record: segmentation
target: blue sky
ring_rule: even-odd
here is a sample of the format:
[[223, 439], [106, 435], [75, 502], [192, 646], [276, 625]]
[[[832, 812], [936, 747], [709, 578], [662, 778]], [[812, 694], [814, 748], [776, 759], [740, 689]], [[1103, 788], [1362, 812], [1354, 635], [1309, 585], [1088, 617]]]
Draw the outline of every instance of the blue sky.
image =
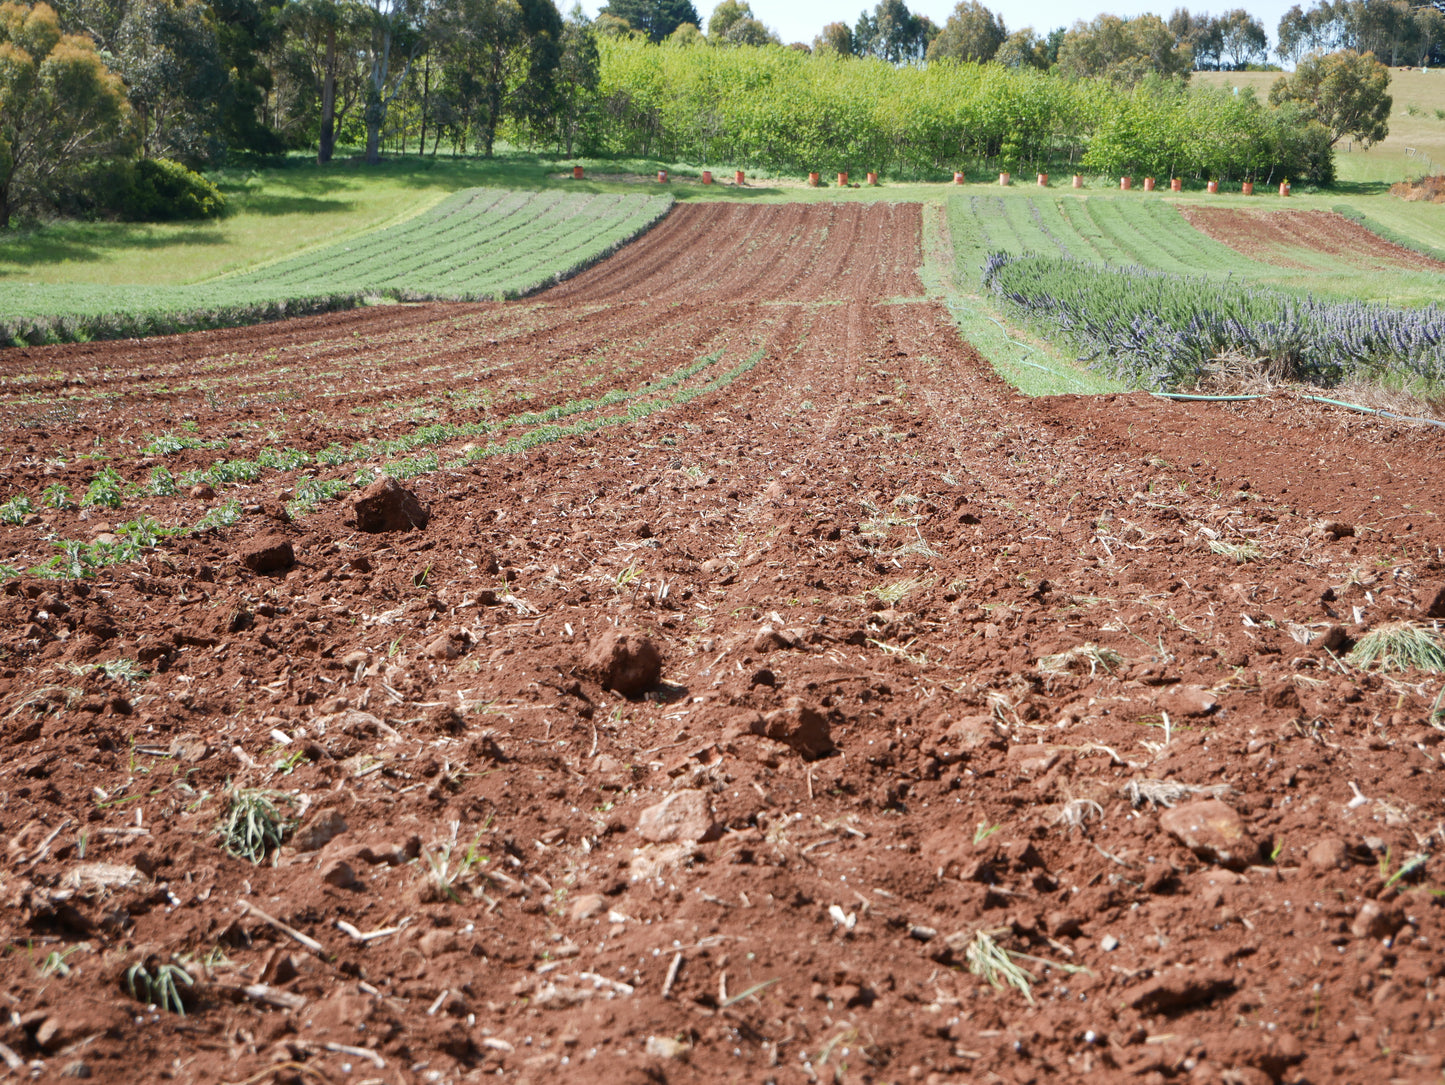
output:
[[[826, 23], [842, 20], [851, 26], [865, 7], [871, 10], [878, 0], [865, 4], [860, 0], [750, 0], [755, 15], [778, 33], [784, 42], [802, 41], [810, 43]], [[1018, 2], [990, 3], [985, 0], [988, 6], [1002, 17], [1010, 31], [1032, 25], [1040, 34], [1058, 26], [1068, 26], [1080, 18], [1089, 19], [1103, 10], [1122, 16], [1153, 12], [1167, 18], [1170, 11], [1181, 4], [1176, 0], [1163, 4], [1120, 2], [1111, 4], [1107, 9], [1088, 10], [1065, 0], [1037, 0], [1027, 3]], [[1247, 8], [1263, 22], [1272, 42], [1278, 21], [1294, 0], [1269, 0]], [[945, 22], [956, 0], [918, 0], [909, 3], [910, 10], [928, 16], [941, 26]], [[1187, 3], [1182, 4], [1197, 12], [1212, 11], [1219, 13], [1241, 5], [1236, 1], [1232, 3], [1222, 2], [1212, 9]], [[703, 30], [714, 5], [714, 0], [693, 0], [703, 19]], [[604, 0], [583, 0], [584, 9], [594, 17]], [[1309, 0], [1300, 0], [1306, 8]]]

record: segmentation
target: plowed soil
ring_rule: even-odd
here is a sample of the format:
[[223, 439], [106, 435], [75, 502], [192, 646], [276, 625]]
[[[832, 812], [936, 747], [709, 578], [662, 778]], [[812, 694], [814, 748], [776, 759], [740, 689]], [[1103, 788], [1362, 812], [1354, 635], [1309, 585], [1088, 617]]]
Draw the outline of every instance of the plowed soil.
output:
[[1362, 226], [1330, 211], [1251, 211], [1188, 206], [1180, 209], [1190, 223], [1202, 232], [1249, 257], [1282, 267], [1295, 268], [1310, 266], [1301, 260], [1301, 254], [1320, 254], [1338, 259], [1349, 265], [1369, 269], [1445, 270], [1445, 264], [1387, 241]]
[[[278, 449], [401, 437], [438, 422], [496, 424], [487, 434], [436, 443], [440, 469], [407, 480], [431, 515], [421, 530], [362, 533], [344, 499], [286, 522], [297, 471], [158, 498], [127, 488], [124, 508], [42, 509], [0, 530], [0, 562], [26, 566], [142, 515], [180, 525], [235, 497], [237, 524], [172, 538], [77, 582], [22, 576], [0, 586], [0, 821], [3, 837], [0, 1054], [17, 1077], [200, 1082], [933, 1082], [1438, 1080], [1445, 1049], [1433, 1003], [1445, 963], [1442, 911], [1439, 676], [1361, 670], [1343, 659], [1353, 641], [1390, 620], [1445, 616], [1442, 436], [1281, 398], [1231, 409], [1129, 396], [1027, 400], [999, 381], [922, 293], [918, 207], [682, 207], [636, 246], [543, 297], [506, 305], [387, 307], [232, 332], [3, 353], [3, 498], [64, 483], [79, 497], [102, 464], [131, 483]], [[217, 826], [233, 788], [261, 788], [296, 826], [259, 866], [224, 853]], [[518, 413], [568, 403], [597, 426], [468, 464], [462, 451], [526, 431]], [[594, 655], [620, 631], [656, 646], [662, 666], [631, 699]], [[612, 390], [677, 397], [670, 406], [608, 422], [576, 403]], [[261, 576], [237, 560], [257, 535], [289, 539], [296, 564]], [[143, 435], [166, 430], [227, 446], [146, 457]], [[158, 985], [167, 963], [185, 968], [178, 1015]], [[665, 375], [713, 353], [731, 377]]]

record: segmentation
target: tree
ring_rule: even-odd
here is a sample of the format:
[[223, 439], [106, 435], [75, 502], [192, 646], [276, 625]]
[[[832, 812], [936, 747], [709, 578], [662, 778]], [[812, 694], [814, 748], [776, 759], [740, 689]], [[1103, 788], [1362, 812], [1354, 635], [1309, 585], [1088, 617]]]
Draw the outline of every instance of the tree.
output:
[[300, 59], [310, 78], [319, 115], [317, 163], [325, 164], [333, 158], [337, 129], [349, 111], [364, 96], [360, 69], [345, 59], [353, 52], [354, 18], [348, 8], [334, 0], [293, 0], [282, 12], [280, 23], [289, 51]]
[[1003, 20], [977, 0], [960, 0], [939, 34], [928, 47], [928, 60], [948, 58], [963, 62], [986, 62], [993, 58], [1008, 37]]
[[683, 23], [701, 24], [702, 20], [691, 0], [610, 0], [599, 13], [599, 24], [603, 15], [610, 15], [621, 19], [634, 29], [646, 34], [652, 42], [660, 42], [667, 37]]
[[826, 25], [819, 36], [814, 39], [813, 47], [814, 53], [830, 51], [840, 55], [851, 55], [854, 50], [853, 32], [847, 24], [842, 22], [833, 22]]
[[1229, 57], [1234, 70], [1244, 70], [1249, 64], [1262, 62], [1267, 56], [1268, 39], [1263, 24], [1244, 9], [1235, 9], [1224, 14], [1218, 21], [1221, 32], [1223, 54]]
[[1345, 136], [1360, 141], [1366, 148], [1388, 136], [1388, 119], [1393, 100], [1388, 91], [1390, 77], [1388, 69], [1371, 54], [1362, 55], [1349, 49], [1328, 54], [1312, 54], [1301, 61], [1293, 73], [1278, 80], [1270, 91], [1269, 102], [1276, 106], [1290, 102], [1298, 103], [1305, 115], [1318, 122], [1329, 132], [1331, 147]]
[[600, 60], [596, 37], [579, 1], [570, 11], [563, 27], [560, 58], [557, 73], [558, 94], [554, 116], [559, 139], [570, 157], [573, 152], [573, 147], [595, 102], [600, 79]]
[[1046, 43], [1036, 35], [1032, 27], [1027, 27], [1009, 34], [993, 57], [994, 62], [1011, 69], [1025, 68], [1047, 69], [1049, 62], [1045, 56]]
[[30, 7], [14, 3], [0, 4], [0, 228], [8, 228], [14, 209], [29, 201], [44, 199], [62, 171], [115, 150], [123, 136], [129, 111], [121, 79], [105, 65], [89, 38], [62, 33], [56, 12], [43, 2]]
[[1216, 70], [1220, 67], [1224, 48], [1222, 20], [1206, 15], [1195, 15], [1181, 7], [1172, 12], [1167, 24], [1177, 41], [1189, 47], [1192, 55], [1195, 70]]
[[203, 5], [192, 0], [132, 0], [116, 32], [114, 51], [118, 71], [128, 88], [128, 96], [138, 123], [142, 156], [174, 158], [193, 167], [222, 159], [227, 151], [221, 136], [221, 109], [229, 95], [229, 75], [221, 56], [212, 21]]
[[874, 56], [895, 64], [924, 59], [931, 39], [936, 36], [937, 28], [927, 18], [914, 15], [902, 0], [880, 0], [872, 13], [862, 12], [853, 32], [854, 48], [856, 55]]
[[1125, 20], [1105, 13], [1089, 23], [1077, 22], [1065, 35], [1058, 54], [1059, 69], [1063, 74], [1078, 78], [1104, 76], [1123, 84], [1135, 84], [1151, 72], [1165, 77], [1186, 76], [1194, 62], [1188, 45], [1180, 42], [1162, 19], [1152, 13]]
[[715, 9], [708, 23], [708, 38], [713, 44], [726, 45], [752, 45], [779, 44], [777, 36], [755, 17], [747, 0], [722, 0]]
[[376, 165], [380, 160], [380, 135], [389, 106], [400, 92], [410, 68], [426, 44], [424, 20], [426, 12], [420, 0], [361, 0], [358, 6], [363, 58], [367, 77], [365, 115], [367, 137], [365, 162]]

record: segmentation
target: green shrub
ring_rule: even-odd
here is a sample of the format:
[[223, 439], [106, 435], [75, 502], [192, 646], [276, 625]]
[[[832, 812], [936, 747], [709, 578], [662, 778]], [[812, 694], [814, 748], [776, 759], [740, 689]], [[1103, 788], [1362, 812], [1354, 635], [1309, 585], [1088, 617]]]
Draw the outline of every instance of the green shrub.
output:
[[119, 201], [119, 209], [126, 218], [142, 221], [198, 220], [220, 217], [226, 210], [225, 198], [216, 186], [182, 164], [168, 159], [142, 159], [135, 163]]

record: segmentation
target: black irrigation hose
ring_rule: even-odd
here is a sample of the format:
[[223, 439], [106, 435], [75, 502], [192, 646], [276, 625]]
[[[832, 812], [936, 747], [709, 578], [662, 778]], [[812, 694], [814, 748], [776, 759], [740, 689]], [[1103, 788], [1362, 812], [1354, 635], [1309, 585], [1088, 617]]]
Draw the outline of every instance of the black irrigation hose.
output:
[[[1445, 429], [1445, 423], [1439, 420], [1402, 415], [1389, 411], [1318, 396], [1303, 396], [1306, 400], [1368, 414], [1373, 414], [1386, 419], [1424, 424]], [[1218, 396], [1156, 392], [1150, 394], [1156, 397], [1177, 401], [1238, 402], [1259, 400], [1266, 397], [1259, 395], [1244, 395]]]

